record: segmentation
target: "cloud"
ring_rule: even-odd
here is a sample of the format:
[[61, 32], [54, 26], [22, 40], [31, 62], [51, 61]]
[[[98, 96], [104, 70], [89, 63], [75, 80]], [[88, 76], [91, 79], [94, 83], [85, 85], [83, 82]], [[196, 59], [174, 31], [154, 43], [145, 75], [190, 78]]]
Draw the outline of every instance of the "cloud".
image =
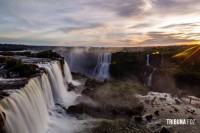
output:
[[[45, 0], [0, 0], [0, 42], [14, 42], [15, 39], [18, 42], [31, 42], [31, 45], [34, 41], [36, 42], [47, 43], [51, 42], [59, 44], [64, 41], [67, 45], [71, 45], [76, 42], [76, 45], [83, 45], [102, 44], [100, 42], [105, 45], [108, 44], [116, 46], [128, 44], [137, 44], [140, 40], [141, 44], [149, 42], [150, 44], [157, 43], [163, 44], [168, 42], [172, 43], [176, 43], [180, 41], [188, 43], [192, 40], [200, 39], [198, 32], [200, 27], [200, 18], [198, 17], [200, 10], [200, 0], [119, 0]], [[158, 33], [153, 32], [151, 31], [158, 31]]]
[[154, 24], [148, 23], [142, 23], [135, 25], [128, 28], [132, 29], [143, 28], [150, 27]]
[[93, 29], [101, 27], [105, 27], [105, 25], [98, 23], [91, 23], [93, 24], [88, 24], [84, 26], [79, 27], [81, 26], [75, 27], [66, 27], [59, 29], [65, 33], [69, 33], [74, 31], [78, 31], [87, 30]]
[[91, 5], [98, 8], [105, 9], [112, 12], [117, 15], [121, 17], [138, 17], [148, 11], [152, 6], [152, 0], [122, 0], [124, 1], [118, 0], [109, 0], [109, 2], [106, 0], [95, 0], [91, 2], [88, 3]]
[[162, 14], [169, 15], [184, 15], [194, 13], [199, 13], [200, 9], [199, 11], [199, 7], [200, 1], [198, 0], [188, 0], [190, 1], [186, 0], [158, 0], [154, 1], [154, 7], [155, 11], [159, 12], [157, 13], [163, 16], [164, 18], [164, 15]]
[[187, 27], [188, 28], [199, 27], [200, 25], [196, 23], [182, 23], [180, 24], [171, 24], [166, 26], [160, 27], [163, 28], [186, 28]]
[[176, 43], [180, 44], [184, 44], [197, 41], [198, 40], [193, 39], [183, 38], [179, 37], [181, 36], [181, 33], [173, 33], [157, 32], [151, 32], [147, 33], [147, 36], [149, 36], [149, 39], [146, 39], [146, 40], [139, 43], [138, 44], [142, 45], [146, 44], [147, 45], [164, 44], [176, 44]]

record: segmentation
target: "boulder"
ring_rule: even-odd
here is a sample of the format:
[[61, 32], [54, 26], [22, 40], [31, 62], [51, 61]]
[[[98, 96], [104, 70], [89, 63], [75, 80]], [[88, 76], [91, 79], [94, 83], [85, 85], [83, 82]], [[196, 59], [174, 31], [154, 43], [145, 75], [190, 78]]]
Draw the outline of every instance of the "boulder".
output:
[[68, 84], [68, 91], [72, 91], [77, 90], [77, 86], [73, 85], [70, 81]]
[[166, 127], [162, 127], [160, 131], [160, 133], [170, 133], [170, 132]]
[[80, 103], [81, 104], [73, 105], [68, 107], [67, 112], [70, 113], [75, 114], [75, 113], [79, 114], [83, 114], [84, 110], [84, 104]]
[[178, 99], [175, 99], [175, 103], [178, 105], [182, 104], [180, 103], [182, 102]]
[[146, 120], [150, 122], [151, 121], [153, 117], [152, 114], [148, 114], [146, 115], [145, 116]]
[[140, 116], [135, 116], [134, 119], [136, 122], [140, 122], [143, 121], [142, 117]]
[[158, 110], [157, 110], [153, 113], [157, 116], [159, 116], [160, 115]]
[[176, 107], [172, 106], [172, 107], [176, 113], [177, 111], [178, 113], [178, 109]]

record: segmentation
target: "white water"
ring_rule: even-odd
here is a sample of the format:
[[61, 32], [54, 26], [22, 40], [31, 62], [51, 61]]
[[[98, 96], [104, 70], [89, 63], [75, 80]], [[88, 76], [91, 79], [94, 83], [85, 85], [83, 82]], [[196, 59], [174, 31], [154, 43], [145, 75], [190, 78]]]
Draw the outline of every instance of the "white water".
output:
[[[52, 103], [49, 101], [43, 96], [45, 95], [42, 91], [40, 82], [38, 78], [35, 78], [30, 80], [28, 84], [23, 88], [10, 95], [10, 96], [5, 98], [1, 100], [1, 104], [3, 108], [3, 111], [6, 115], [5, 127], [8, 133], [44, 133], [47, 126], [47, 121], [48, 115], [47, 106], [51, 106], [46, 103], [45, 104], [45, 100], [49, 103]], [[43, 81], [42, 81], [42, 82], [46, 83]]]
[[150, 54], [147, 54], [146, 61], [146, 65], [153, 68], [153, 70], [147, 78], [146, 81], [145, 85], [148, 86], [152, 86], [152, 78], [153, 74], [156, 69], [157, 68], [155, 68], [151, 65], [150, 64]]
[[59, 62], [54, 62], [50, 63], [44, 64], [39, 64], [40, 67], [44, 67], [48, 72], [49, 78], [52, 88], [52, 89], [54, 100], [56, 103], [60, 103], [61, 104], [67, 108], [74, 103], [74, 101], [78, 95], [71, 91], [72, 92], [68, 92], [67, 89], [68, 89], [67, 84], [69, 82], [75, 83], [76, 85], [81, 83], [79, 83], [75, 81], [73, 81], [72, 77], [71, 72], [66, 62], [64, 64], [64, 76], [63, 76]]
[[4, 68], [5, 66], [6, 65], [2, 65], [0, 68], [0, 70]]
[[150, 73], [149, 77], [147, 77], [146, 87], [147, 86], [152, 86], [152, 77], [155, 70], [155, 68], [153, 68], [153, 70], [151, 74]]
[[60, 107], [59, 107], [55, 106], [54, 108], [49, 111], [50, 116], [49, 117], [49, 121], [48, 126], [47, 133], [71, 133], [78, 132], [82, 131], [85, 127], [85, 125], [83, 125], [83, 123], [84, 121], [79, 120], [76, 118], [72, 116], [68, 115], [67, 116], [65, 110], [64, 110]]
[[150, 60], [149, 61], [150, 54], [147, 54], [146, 65], [149, 66], [150, 66], [150, 62], [149, 64]]
[[[29, 80], [28, 84], [24, 87], [19, 90], [17, 90], [8, 97], [5, 98], [0, 101], [0, 108], [6, 115], [5, 127], [8, 133], [44, 133], [53, 128], [52, 123], [57, 124], [53, 121], [55, 120], [55, 116], [49, 115], [48, 110], [49, 112], [56, 105], [53, 103], [57, 103], [61, 104], [67, 108], [71, 105], [73, 105], [75, 100], [78, 95], [73, 92], [67, 92], [67, 80], [73, 80], [67, 78], [71, 77], [68, 75], [64, 77], [62, 74], [59, 62], [50, 62], [52, 63], [40, 64], [39, 65], [47, 70], [47, 74], [44, 73], [41, 77], [37, 77]], [[67, 124], [69, 123], [59, 123], [68, 128], [64, 130], [68, 133], [73, 130]], [[70, 70], [66, 70], [67, 74], [71, 74]], [[66, 64], [63, 66], [66, 67]], [[71, 121], [66, 118], [68, 121]]]
[[67, 63], [66, 62], [65, 60], [64, 65], [64, 73], [65, 81], [67, 81], [67, 83], [71, 83], [76, 86], [80, 85], [80, 83], [76, 81], [73, 80], [70, 69]]
[[109, 78], [110, 76], [109, 71], [109, 67], [111, 63], [111, 53], [102, 53], [104, 54], [99, 54], [96, 67], [95, 67], [94, 71], [94, 75], [98, 77], [99, 78]]

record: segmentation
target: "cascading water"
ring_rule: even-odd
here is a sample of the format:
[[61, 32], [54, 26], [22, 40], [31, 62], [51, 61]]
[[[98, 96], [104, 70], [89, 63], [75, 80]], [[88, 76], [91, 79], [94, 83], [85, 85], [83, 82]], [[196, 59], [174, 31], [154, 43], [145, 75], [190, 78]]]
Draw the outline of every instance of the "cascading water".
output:
[[[46, 93], [50, 96], [45, 96], [44, 97], [45, 93], [42, 92], [42, 89], [47, 89], [45, 88], [41, 88], [41, 85], [38, 77], [30, 80], [28, 84], [23, 88], [10, 95], [10, 96], [5, 98], [0, 102], [2, 106], [2, 110], [5, 114], [6, 116], [5, 127], [8, 133], [44, 133], [47, 126], [47, 119], [48, 115], [47, 106], [51, 106], [50, 105], [52, 101], [49, 101], [49, 99], [44, 99], [47, 97], [51, 97], [51, 94]], [[43, 84], [48, 84], [46, 81], [42, 80]]]
[[[8, 133], [45, 133], [48, 127], [48, 122], [50, 118], [48, 111], [56, 105], [53, 103], [58, 103], [63, 105], [64, 107], [68, 108], [69, 106], [74, 104], [74, 102], [78, 95], [73, 92], [67, 92], [67, 81], [72, 81], [71, 74], [70, 70], [65, 70], [65, 74], [64, 78], [61, 71], [61, 67], [59, 62], [50, 62], [52, 63], [41, 64], [37, 64], [41, 67], [46, 68], [47, 74], [43, 73], [41, 76], [30, 79], [26, 86], [14, 92], [7, 97], [3, 98], [0, 102], [0, 107], [1, 111], [5, 113], [5, 128]], [[67, 64], [65, 61], [64, 70], [68, 68]]]
[[5, 66], [6, 65], [2, 65], [1, 67], [0, 65], [0, 70], [4, 68]]
[[65, 81], [67, 81], [67, 83], [72, 83], [72, 84], [77, 86], [81, 84], [80, 83], [76, 81], [73, 80], [70, 69], [67, 63], [66, 62], [65, 60], [64, 65], [64, 71]]
[[99, 78], [109, 78], [110, 76], [109, 71], [109, 67], [111, 63], [111, 53], [102, 53], [104, 54], [99, 54], [96, 67], [95, 67], [94, 71], [94, 75], [98, 77]]
[[75, 85], [79, 85], [79, 83], [75, 81], [73, 81], [72, 77], [71, 72], [66, 62], [64, 62], [64, 68], [63, 66], [64, 72], [64, 77], [61, 70], [61, 67], [58, 62], [53, 62], [51, 63], [43, 64], [39, 64], [40, 67], [44, 67], [47, 71], [48, 72], [49, 78], [52, 88], [54, 100], [56, 103], [60, 103], [61, 104], [67, 108], [68, 108], [68, 106], [72, 105], [74, 101], [78, 95], [73, 92], [68, 92], [67, 89], [67, 83], [71, 82], [77, 84]]
[[150, 54], [147, 54], [146, 65], [149, 66], [150, 66], [150, 62], [149, 64], [150, 61], [149, 60]]
[[153, 74], [156, 69], [157, 68], [155, 68], [151, 65], [150, 64], [150, 54], [147, 54], [146, 57], [146, 65], [153, 68], [153, 70], [147, 78], [146, 81], [145, 86], [152, 86], [152, 78]]

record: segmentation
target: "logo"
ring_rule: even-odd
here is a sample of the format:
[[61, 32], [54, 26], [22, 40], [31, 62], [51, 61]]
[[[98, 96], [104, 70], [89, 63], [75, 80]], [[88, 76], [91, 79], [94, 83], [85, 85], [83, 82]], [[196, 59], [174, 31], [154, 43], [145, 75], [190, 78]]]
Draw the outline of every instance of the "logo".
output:
[[166, 119], [167, 123], [167, 125], [195, 125], [196, 119]]

